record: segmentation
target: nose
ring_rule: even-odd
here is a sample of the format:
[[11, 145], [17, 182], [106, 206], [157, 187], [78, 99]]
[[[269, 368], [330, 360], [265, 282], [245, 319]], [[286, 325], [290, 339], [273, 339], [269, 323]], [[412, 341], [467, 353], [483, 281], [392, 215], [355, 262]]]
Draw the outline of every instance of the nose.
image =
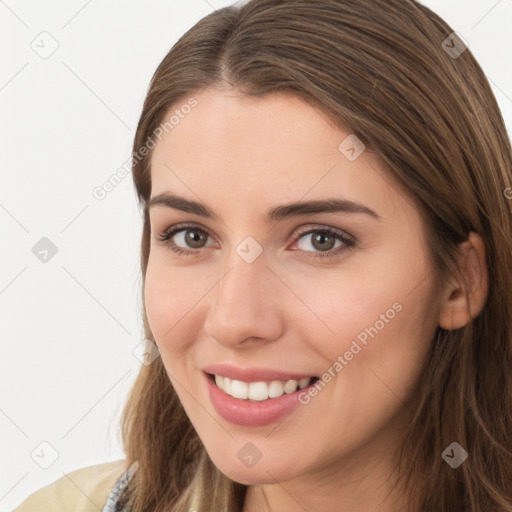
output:
[[278, 339], [282, 334], [283, 325], [282, 304], [280, 297], [284, 290], [279, 289], [282, 285], [265, 263], [264, 258], [260, 257], [252, 263], [248, 263], [236, 254], [230, 260], [226, 270], [212, 292], [213, 297], [205, 320], [204, 329], [207, 335], [214, 339], [220, 344], [233, 349], [251, 346], [255, 343], [263, 344]]

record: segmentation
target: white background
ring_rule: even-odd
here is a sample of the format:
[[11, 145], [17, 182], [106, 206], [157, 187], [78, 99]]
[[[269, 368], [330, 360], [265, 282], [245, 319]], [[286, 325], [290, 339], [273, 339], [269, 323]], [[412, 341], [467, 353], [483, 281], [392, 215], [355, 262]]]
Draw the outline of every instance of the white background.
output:
[[[2, 233], [0, 272], [1, 349], [0, 362], [0, 512], [11, 510], [31, 492], [73, 470], [93, 464], [125, 458], [118, 435], [118, 421], [122, 406], [141, 364], [132, 352], [143, 340], [140, 303], [139, 250], [141, 220], [130, 174], [100, 202], [92, 196], [93, 188], [103, 184], [130, 156], [133, 136], [149, 81], [157, 65], [180, 36], [213, 9], [233, 3], [221, 0], [157, 0], [136, 2], [80, 0], [18, 3], [0, 0], [0, 89], [1, 117], [0, 153], [2, 169], [0, 192], [0, 222]], [[490, 81], [511, 134], [512, 126], [512, 0], [430, 0], [422, 2], [443, 17], [466, 40]], [[46, 30], [58, 43], [57, 51], [44, 60], [31, 48]], [[31, 251], [40, 238], [50, 238], [58, 252], [44, 264]], [[40, 467], [32, 457], [43, 463], [52, 456], [52, 450], [41, 441], [51, 444], [59, 456], [47, 470]]]

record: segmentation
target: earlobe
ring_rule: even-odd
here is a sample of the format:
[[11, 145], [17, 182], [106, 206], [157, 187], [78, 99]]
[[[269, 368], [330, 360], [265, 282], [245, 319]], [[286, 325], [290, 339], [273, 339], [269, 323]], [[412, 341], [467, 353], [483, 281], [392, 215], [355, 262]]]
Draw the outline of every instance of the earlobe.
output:
[[[455, 283], [447, 282], [443, 294], [439, 322], [440, 327], [447, 330], [451, 330], [460, 328], [467, 324], [481, 312], [487, 299], [489, 281], [485, 250], [485, 244], [481, 236], [475, 232], [471, 232], [467, 240], [459, 245], [459, 266], [465, 278], [466, 283], [459, 281]], [[465, 288], [467, 284], [467, 294]]]

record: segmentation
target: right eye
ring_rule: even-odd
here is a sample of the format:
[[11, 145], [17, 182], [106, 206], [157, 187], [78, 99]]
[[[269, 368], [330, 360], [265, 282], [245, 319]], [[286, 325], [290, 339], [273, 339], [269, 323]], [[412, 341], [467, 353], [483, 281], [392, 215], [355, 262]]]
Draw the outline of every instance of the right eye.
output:
[[[177, 224], [167, 228], [157, 236], [158, 240], [168, 246], [170, 250], [178, 254], [185, 255], [191, 255], [197, 253], [199, 249], [207, 246], [203, 245], [210, 235], [203, 229], [195, 225], [187, 224]], [[214, 242], [213, 246], [218, 246], [218, 244]]]

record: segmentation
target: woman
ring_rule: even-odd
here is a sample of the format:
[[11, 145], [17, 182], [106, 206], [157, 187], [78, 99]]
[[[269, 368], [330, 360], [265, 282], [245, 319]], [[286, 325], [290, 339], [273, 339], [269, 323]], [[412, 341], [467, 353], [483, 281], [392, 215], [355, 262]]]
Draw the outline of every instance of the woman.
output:
[[464, 42], [433, 11], [411, 0], [252, 0], [242, 5], [217, 10], [200, 21], [174, 45], [153, 76], [134, 139], [133, 179], [144, 213], [141, 260], [148, 360], [142, 367], [123, 414], [123, 437], [127, 460], [106, 479], [114, 484], [103, 510], [144, 511], [352, 511], [512, 511], [511, 319], [512, 151], [501, 114], [484, 74]]

